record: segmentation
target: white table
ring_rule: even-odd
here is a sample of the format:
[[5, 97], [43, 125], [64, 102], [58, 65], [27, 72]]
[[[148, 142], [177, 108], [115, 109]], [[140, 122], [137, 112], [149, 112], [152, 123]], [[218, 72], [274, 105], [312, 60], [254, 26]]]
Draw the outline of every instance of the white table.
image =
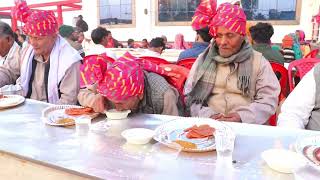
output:
[[[41, 112], [48, 104], [28, 99], [24, 104], [15, 108], [0, 111], [0, 178], [5, 179], [118, 179], [188, 179], [220, 179], [215, 177], [219, 174], [231, 174], [227, 169], [220, 170], [216, 163], [216, 152], [198, 153], [180, 153], [170, 149], [154, 141], [144, 146], [138, 146], [127, 144], [120, 134], [124, 129], [139, 127], [154, 129], [163, 122], [177, 118], [173, 116], [151, 115], [143, 114], [132, 116], [125, 120], [119, 121], [111, 121], [111, 128], [106, 132], [92, 132], [88, 137], [82, 138], [77, 137], [73, 128], [64, 128], [45, 125], [40, 118]], [[267, 167], [260, 156], [261, 152], [272, 147], [280, 146], [287, 148], [294, 143], [297, 137], [315, 134], [320, 134], [320, 132], [300, 130], [292, 130], [260, 125], [229, 123], [237, 134], [233, 159], [236, 161], [231, 179], [243, 179], [258, 180], [277, 179], [286, 180], [293, 179], [293, 174], [284, 174], [276, 172]], [[93, 122], [106, 118], [102, 116]]]

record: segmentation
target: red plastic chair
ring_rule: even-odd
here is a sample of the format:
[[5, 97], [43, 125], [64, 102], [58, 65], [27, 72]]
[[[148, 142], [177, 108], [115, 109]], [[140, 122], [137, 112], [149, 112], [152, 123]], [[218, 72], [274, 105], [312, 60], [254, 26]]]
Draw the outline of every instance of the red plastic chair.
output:
[[172, 85], [178, 90], [180, 94], [183, 94], [184, 85], [189, 73], [189, 69], [173, 64], [163, 64], [159, 66], [163, 67], [166, 71], [170, 71], [170, 75], [167, 77], [166, 78], [168, 82]]
[[173, 64], [163, 64], [159, 66], [163, 67], [166, 71], [170, 71], [169, 76], [165, 78], [168, 82], [170, 84], [176, 88], [179, 92], [182, 97], [183, 93], [184, 85], [189, 73], [189, 69], [188, 69], [184, 67]]
[[303, 57], [306, 58], [316, 58], [317, 54], [319, 53], [319, 49], [315, 49], [313, 50]]
[[290, 63], [288, 68], [288, 72], [289, 84], [290, 92], [294, 89], [295, 85], [295, 84], [293, 81], [293, 75], [292, 71], [294, 67], [295, 68], [297, 72], [297, 74], [298, 72], [301, 80], [303, 76], [312, 69], [315, 65], [316, 64], [320, 62], [320, 59], [312, 58], [305, 58], [303, 59], [297, 60]]
[[279, 80], [280, 85], [281, 87], [281, 91], [279, 96], [279, 100], [280, 102], [283, 98], [287, 97], [287, 96], [289, 92], [288, 85], [288, 70], [282, 65], [278, 63], [273, 62], [269, 63], [271, 64], [272, 68], [275, 73], [279, 73], [281, 76]]
[[187, 58], [179, 60], [176, 64], [187, 68], [190, 69], [191, 69], [192, 66], [196, 60], [196, 58]]
[[[281, 76], [279, 80], [280, 85], [281, 87], [281, 91], [279, 95], [279, 104], [286, 96], [287, 98], [288, 92], [288, 70], [282, 65], [278, 63], [272, 62], [269, 63], [271, 64], [273, 71], [277, 74], [278, 72]], [[269, 118], [269, 125], [274, 126], [276, 126], [276, 118], [277, 120], [276, 113]]]
[[[183, 108], [185, 107], [185, 100], [184, 102], [185, 97], [183, 93], [184, 87], [184, 85], [187, 79], [189, 73], [189, 69], [186, 68], [175, 64], [163, 64], [159, 66], [163, 67], [166, 71], [170, 71], [169, 76], [165, 77], [169, 84], [170, 84], [175, 87], [178, 91], [180, 95], [180, 99], [184, 107]], [[187, 115], [186, 113], [185, 115]]]
[[171, 64], [171, 63], [164, 59], [156, 57], [148, 56], [141, 56], [143, 57], [139, 57], [145, 59], [152, 62], [153, 63], [160, 65], [163, 64]]

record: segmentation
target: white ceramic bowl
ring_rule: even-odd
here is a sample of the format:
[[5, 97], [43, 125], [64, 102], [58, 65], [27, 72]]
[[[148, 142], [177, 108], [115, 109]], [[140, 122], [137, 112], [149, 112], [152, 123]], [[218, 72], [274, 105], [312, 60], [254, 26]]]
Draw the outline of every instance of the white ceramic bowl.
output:
[[122, 132], [121, 135], [126, 139], [128, 143], [133, 144], [146, 144], [152, 139], [154, 135], [154, 131], [149, 129], [141, 128], [134, 128], [132, 129], [128, 129]]
[[116, 109], [112, 109], [110, 110], [105, 111], [105, 113], [108, 119], [119, 120], [119, 119], [123, 119], [127, 118], [128, 115], [131, 111], [132, 110], [118, 111]]
[[299, 154], [295, 152], [283, 149], [270, 149], [263, 152], [262, 152], [261, 156], [262, 158], [267, 164], [270, 168], [276, 171], [284, 173], [293, 173], [294, 169], [296, 169], [300, 166], [304, 165], [306, 162], [304, 158]]

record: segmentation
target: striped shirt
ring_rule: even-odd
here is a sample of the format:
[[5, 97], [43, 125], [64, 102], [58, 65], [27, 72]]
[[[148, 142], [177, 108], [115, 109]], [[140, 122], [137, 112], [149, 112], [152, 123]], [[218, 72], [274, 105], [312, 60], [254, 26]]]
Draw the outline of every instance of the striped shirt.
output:
[[294, 49], [287, 48], [285, 48], [281, 50], [281, 54], [282, 53], [285, 60], [285, 63], [289, 63], [295, 60], [295, 54], [293, 50]]

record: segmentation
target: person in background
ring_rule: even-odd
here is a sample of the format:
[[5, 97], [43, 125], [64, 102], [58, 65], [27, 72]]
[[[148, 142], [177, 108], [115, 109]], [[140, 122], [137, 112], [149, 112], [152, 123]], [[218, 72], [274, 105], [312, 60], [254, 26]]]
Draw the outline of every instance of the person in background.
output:
[[281, 53], [281, 46], [276, 44], [272, 44], [274, 45], [271, 45], [271, 48], [275, 51], [277, 51]]
[[209, 27], [208, 27], [212, 19], [216, 13], [217, 4], [216, 0], [208, 0], [210, 1], [202, 2], [197, 8], [193, 17], [192, 18], [192, 23], [191, 25], [194, 31], [196, 31], [196, 37], [195, 41], [190, 49], [186, 49], [185, 51], [181, 52], [178, 58], [178, 60], [180, 60], [186, 58], [194, 57], [196, 58], [208, 47], [212, 37], [209, 32]]
[[284, 58], [285, 62], [285, 63], [289, 63], [295, 60], [295, 53], [293, 49], [294, 40], [293, 40], [292, 36], [288, 35], [284, 36], [284, 37], [282, 41], [282, 47], [281, 52]]
[[0, 21], [0, 66], [1, 66], [7, 61], [14, 61], [15, 59], [19, 59], [20, 55], [20, 47], [15, 41], [14, 37], [14, 33], [11, 28], [7, 23]]
[[289, 36], [291, 36], [293, 39], [293, 44], [292, 48], [295, 54], [295, 59], [297, 60], [302, 58], [303, 57], [302, 52], [300, 48], [300, 44], [298, 36], [294, 33], [290, 33]]
[[124, 46], [118, 41], [112, 37], [112, 35], [111, 31], [107, 31], [107, 43], [105, 47], [108, 48], [123, 48]]
[[114, 59], [118, 59], [117, 58], [115, 54], [115, 53], [107, 48], [106, 47], [108, 43], [108, 32], [105, 28], [101, 27], [99, 27], [95, 29], [91, 32], [91, 38], [94, 43], [94, 46], [91, 47], [87, 54], [88, 55], [97, 55], [106, 53], [106, 55]]
[[173, 47], [173, 49], [187, 49], [186, 46], [187, 48], [186, 42], [185, 42], [183, 34], [180, 33], [175, 36], [175, 41]]
[[[227, 3], [222, 3], [219, 7], [209, 25], [211, 35], [216, 39], [212, 43], [211, 47], [198, 57], [191, 69], [187, 80], [185, 86], [184, 92], [186, 96], [186, 104], [191, 116], [209, 117], [220, 121], [241, 122], [248, 123], [263, 124], [267, 122], [270, 116], [274, 114], [278, 103], [278, 96], [280, 92], [280, 86], [277, 78], [274, 73], [270, 64], [259, 52], [253, 50], [252, 47], [246, 38], [246, 16], [243, 10], [238, 6]], [[207, 7], [207, 3], [211, 1], [202, 1], [199, 6]]]
[[81, 32], [87, 32], [88, 30], [88, 24], [83, 20], [83, 16], [81, 14], [80, 16], [79, 14], [78, 19], [76, 23], [76, 27], [80, 29]]
[[161, 55], [163, 51], [165, 48], [165, 44], [162, 38], [156, 37], [158, 38], [155, 38], [151, 40], [149, 45], [149, 49], [146, 49], [144, 54], [143, 52], [143, 56], [162, 57], [161, 56]]
[[210, 42], [212, 38], [209, 34], [209, 28], [207, 27], [206, 27], [196, 30], [196, 37], [195, 41], [192, 45], [192, 47], [183, 51], [179, 54], [178, 61], [182, 59], [189, 58], [196, 58], [207, 48], [208, 48]]
[[303, 56], [307, 55], [311, 51], [310, 44], [305, 41], [305, 35], [304, 31], [300, 30], [296, 30], [296, 32], [295, 33], [298, 38], [300, 44], [300, 48]]
[[254, 27], [253, 25], [250, 29], [251, 36], [253, 41], [253, 49], [259, 52], [261, 52], [264, 57], [271, 62], [274, 62], [279, 63], [283, 65], [284, 63], [284, 58], [282, 54], [278, 51], [273, 50], [270, 45], [271, 43], [271, 38], [274, 33], [274, 30], [271, 24], [267, 23], [263, 23], [259, 22]]
[[147, 39], [143, 39], [142, 41], [141, 48], [146, 49], [150, 48], [149, 47], [149, 44]]
[[318, 64], [305, 75], [299, 83], [289, 95], [282, 105], [281, 108], [281, 112], [278, 117], [277, 126], [304, 129], [320, 131], [320, 93], [320, 65]]
[[246, 31], [248, 42], [252, 45], [253, 44], [253, 40], [251, 34], [250, 29], [253, 25], [253, 23], [252, 23], [248, 21], [247, 20], [246, 27]]
[[85, 54], [82, 45], [79, 43], [78, 42], [79, 35], [77, 31], [76, 31], [74, 27], [67, 25], [61, 25], [59, 29], [59, 34], [66, 39], [69, 44], [75, 49], [78, 51], [82, 58], [83, 56], [84, 58]]
[[23, 31], [29, 38], [29, 44], [21, 53], [21, 57], [18, 59], [16, 58], [9, 61], [5, 61], [4, 65], [0, 68], [0, 88], [6, 85], [15, 84], [19, 85], [23, 91], [23, 96], [29, 98], [54, 104], [77, 104], [77, 95], [79, 91], [80, 74], [79, 70], [82, 58], [75, 49], [70, 46], [67, 41], [58, 34], [58, 24], [53, 11], [45, 11], [43, 10], [31, 11], [24, 0], [15, 0], [15, 6], [12, 12], [16, 19], [17, 19], [24, 23]]
[[25, 34], [20, 34], [18, 37], [19, 42], [22, 44], [22, 48], [25, 48], [28, 44], [27, 38]]
[[134, 43], [135, 43], [133, 39], [128, 39], [127, 44], [127, 48], [135, 48]]
[[119, 111], [130, 110], [134, 113], [163, 114], [168, 115], [183, 115], [181, 104], [178, 91], [168, 83], [162, 75], [166, 75], [169, 73], [159, 66], [148, 61], [138, 61], [130, 54], [126, 53], [123, 57], [120, 58], [105, 71], [100, 68], [105, 66], [101, 60], [98, 64], [83, 64], [88, 66], [87, 70], [93, 70], [84, 72], [87, 77], [92, 77], [92, 72], [97, 78], [96, 88], [93, 88], [85, 93], [79, 94], [78, 98], [81, 105], [91, 107], [100, 113], [112, 107], [108, 107], [109, 102]]
[[162, 38], [164, 43], [165, 43], [165, 49], [172, 49], [172, 45], [169, 44], [167, 40], [167, 37], [164, 35], [162, 35], [161, 38]]

